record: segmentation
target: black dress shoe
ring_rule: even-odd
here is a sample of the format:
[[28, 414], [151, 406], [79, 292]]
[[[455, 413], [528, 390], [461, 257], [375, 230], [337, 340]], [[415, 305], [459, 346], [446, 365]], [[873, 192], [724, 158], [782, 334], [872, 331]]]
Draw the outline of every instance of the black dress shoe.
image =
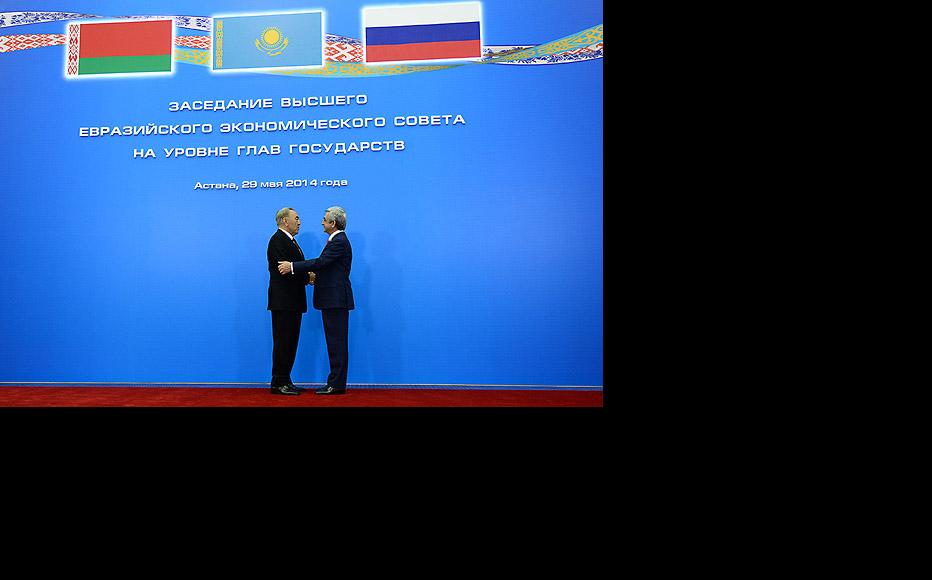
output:
[[288, 395], [299, 395], [300, 391], [294, 388], [293, 385], [284, 385], [277, 387], [271, 387], [271, 393], [275, 394]]
[[345, 387], [337, 387], [327, 386], [322, 388], [315, 390], [315, 394], [322, 395], [336, 395], [345, 394]]

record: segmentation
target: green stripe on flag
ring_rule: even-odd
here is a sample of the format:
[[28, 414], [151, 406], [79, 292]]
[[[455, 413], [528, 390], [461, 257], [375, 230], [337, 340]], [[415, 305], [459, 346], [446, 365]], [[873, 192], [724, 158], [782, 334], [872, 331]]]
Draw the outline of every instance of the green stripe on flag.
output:
[[125, 73], [140, 72], [171, 72], [171, 54], [164, 55], [134, 56], [120, 56], [89, 58], [80, 58], [78, 75], [87, 74]]

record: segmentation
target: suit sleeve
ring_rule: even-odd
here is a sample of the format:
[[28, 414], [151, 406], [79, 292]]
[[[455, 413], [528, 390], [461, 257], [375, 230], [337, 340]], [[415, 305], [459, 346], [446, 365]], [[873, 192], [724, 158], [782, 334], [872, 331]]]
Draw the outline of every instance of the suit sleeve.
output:
[[[278, 261], [292, 261], [290, 249], [281, 239], [273, 238], [270, 242], [267, 254], [269, 268], [269, 272], [275, 277], [281, 278], [289, 280], [299, 278], [295, 275], [287, 274], [283, 276], [278, 272]], [[305, 280], [300, 279], [302, 286]]]
[[318, 258], [297, 262], [293, 262], [293, 267], [295, 274], [304, 274], [308, 272], [315, 272], [325, 268], [343, 257], [346, 251], [346, 246], [342, 239], [335, 239], [326, 245]]

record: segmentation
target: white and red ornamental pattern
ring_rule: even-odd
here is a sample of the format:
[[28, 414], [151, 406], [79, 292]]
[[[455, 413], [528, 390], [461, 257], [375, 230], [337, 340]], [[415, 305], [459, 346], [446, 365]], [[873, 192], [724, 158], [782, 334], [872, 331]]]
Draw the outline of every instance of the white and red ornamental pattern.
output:
[[352, 44], [344, 42], [327, 42], [326, 47], [325, 56], [326, 60], [337, 62], [363, 62], [363, 52], [361, 44]]
[[177, 36], [173, 39], [175, 45], [184, 47], [209, 50], [211, 45], [211, 36], [203, 35], [199, 36]]
[[65, 44], [65, 35], [61, 34], [23, 34], [17, 35], [0, 36], [0, 53]]
[[68, 56], [67, 57], [67, 75], [78, 75], [78, 66], [80, 42], [79, 25], [77, 24], [69, 24]]

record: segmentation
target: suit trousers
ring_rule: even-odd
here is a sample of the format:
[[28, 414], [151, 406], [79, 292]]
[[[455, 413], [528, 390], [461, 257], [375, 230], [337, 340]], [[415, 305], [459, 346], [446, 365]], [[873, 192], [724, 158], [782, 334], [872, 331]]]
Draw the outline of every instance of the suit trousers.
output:
[[321, 312], [326, 341], [330, 365], [330, 371], [327, 381], [327, 386], [340, 387], [346, 387], [347, 381], [348, 355], [348, 309], [322, 309]]
[[272, 375], [271, 386], [276, 387], [293, 383], [290, 376], [296, 356], [301, 325], [302, 311], [280, 310], [271, 310], [272, 316], [273, 347], [272, 364]]

